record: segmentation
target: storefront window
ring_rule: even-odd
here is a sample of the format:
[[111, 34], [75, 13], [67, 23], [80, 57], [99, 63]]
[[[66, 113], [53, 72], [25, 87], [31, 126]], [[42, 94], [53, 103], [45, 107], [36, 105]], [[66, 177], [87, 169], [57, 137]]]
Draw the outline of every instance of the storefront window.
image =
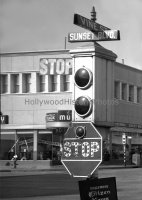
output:
[[59, 151], [60, 149], [59, 136], [55, 136], [51, 134], [39, 134], [38, 137], [38, 148], [37, 159], [40, 160], [60, 160]]
[[11, 160], [13, 157], [15, 153], [15, 133], [11, 133], [5, 132], [3, 133], [1, 133], [0, 144], [0, 160]]
[[51, 146], [52, 142], [52, 134], [39, 134], [38, 137], [38, 148], [37, 148], [38, 150], [37, 155], [37, 159], [40, 160], [51, 160], [52, 158], [52, 144]]
[[60, 136], [58, 135], [54, 135], [53, 133], [53, 145], [54, 143], [53, 148], [53, 161], [60, 161], [61, 160], [60, 149], [60, 141], [59, 143], [60, 139]]
[[33, 134], [20, 134], [18, 135], [17, 136], [17, 141], [18, 141], [16, 145], [17, 145], [16, 150], [17, 152], [16, 153], [18, 157], [19, 160], [33, 160]]

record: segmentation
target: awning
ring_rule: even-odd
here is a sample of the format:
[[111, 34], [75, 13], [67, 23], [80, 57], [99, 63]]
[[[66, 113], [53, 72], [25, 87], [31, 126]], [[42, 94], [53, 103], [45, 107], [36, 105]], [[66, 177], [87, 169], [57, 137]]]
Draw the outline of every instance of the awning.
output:
[[1, 126], [1, 130], [14, 130], [29, 129], [35, 129], [33, 130], [40, 129], [44, 129], [45, 130], [46, 129], [46, 125], [30, 125], [16, 124], [2, 124]]
[[115, 131], [122, 132], [126, 133], [124, 132], [135, 133], [142, 133], [142, 129], [126, 128], [127, 127], [111, 127], [110, 131]]
[[66, 128], [70, 126], [68, 125], [72, 122], [49, 122], [47, 123], [46, 124], [46, 128], [52, 128], [65, 127]]
[[[142, 145], [142, 138], [141, 137], [135, 138], [137, 137], [132, 137], [131, 142], [131, 144], [136, 145]], [[121, 144], [122, 146], [122, 137], [118, 136], [112, 136], [112, 143], [115, 144]]]

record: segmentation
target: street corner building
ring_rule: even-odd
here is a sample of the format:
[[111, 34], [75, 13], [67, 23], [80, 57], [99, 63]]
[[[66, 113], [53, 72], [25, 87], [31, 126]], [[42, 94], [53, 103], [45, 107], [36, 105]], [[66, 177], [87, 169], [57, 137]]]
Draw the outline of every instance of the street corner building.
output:
[[[71, 121], [76, 119], [80, 120], [73, 108], [74, 104], [73, 88], [74, 88], [73, 70], [75, 62], [75, 55], [81, 55], [84, 59], [86, 54], [92, 55], [91, 60], [95, 76], [95, 87], [93, 93], [93, 122], [103, 139], [103, 149], [107, 149], [110, 153], [112, 159], [122, 160], [123, 156], [123, 151], [122, 136], [124, 132], [127, 136], [127, 154], [129, 154], [132, 148], [136, 151], [142, 148], [142, 71], [135, 68], [135, 66], [128, 66], [123, 63], [116, 62], [117, 55], [111, 51], [103, 47], [96, 43], [89, 44], [73, 50], [59, 50], [47, 51], [23, 52], [1, 53], [1, 76], [1, 113], [0, 156], [0, 162], [6, 162], [11, 160], [16, 153], [18, 157], [19, 162], [43, 162], [47, 165], [56, 164], [61, 164], [60, 143], [61, 145], [65, 133]], [[83, 66], [88, 64], [85, 60], [80, 58], [76, 64]]]

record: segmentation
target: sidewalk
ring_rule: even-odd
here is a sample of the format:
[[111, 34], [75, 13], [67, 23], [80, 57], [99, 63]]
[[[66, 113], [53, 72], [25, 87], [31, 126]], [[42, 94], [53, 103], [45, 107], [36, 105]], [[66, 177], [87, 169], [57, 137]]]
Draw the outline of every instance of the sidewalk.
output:
[[[1, 165], [0, 168], [0, 172], [53, 172], [53, 171], [60, 172], [66, 172], [66, 170], [64, 166], [63, 165], [45, 166], [47, 165], [42, 166], [41, 164], [38, 164], [34, 166], [26, 165], [27, 166], [18, 165], [18, 163], [15, 169], [14, 166], [11, 162], [11, 164], [7, 166]], [[127, 165], [125, 166], [121, 164], [122, 165], [109, 164], [107, 165], [101, 164], [99, 167], [100, 170], [107, 169], [120, 169], [137, 168], [142, 168], [142, 165], [136, 166], [138, 165]], [[1, 176], [1, 173], [0, 174]]]

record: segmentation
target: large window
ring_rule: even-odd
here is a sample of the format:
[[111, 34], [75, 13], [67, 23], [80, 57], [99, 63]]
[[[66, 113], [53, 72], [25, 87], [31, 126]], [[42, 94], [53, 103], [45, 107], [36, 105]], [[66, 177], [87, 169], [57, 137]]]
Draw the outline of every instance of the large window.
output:
[[57, 75], [51, 75], [51, 91], [53, 92], [57, 91]]
[[17, 136], [17, 140], [16, 147], [17, 145], [16, 152], [17, 150], [16, 154], [18, 155], [18, 159], [23, 160], [33, 160], [33, 134], [18, 134]]
[[119, 96], [120, 92], [120, 82], [116, 81], [114, 83], [114, 98], [119, 99], [120, 98], [120, 94]]
[[137, 88], [137, 103], [141, 103], [142, 102], [142, 98], [141, 100], [142, 96], [142, 88], [138, 87]]
[[30, 93], [31, 91], [31, 74], [23, 74], [23, 82], [22, 80], [23, 86], [22, 84], [23, 88], [22, 86], [23, 90], [23, 93]]
[[19, 91], [19, 74], [11, 74], [11, 93], [18, 93]]
[[40, 160], [52, 160], [52, 134], [39, 134], [38, 137], [38, 146], [37, 159]]
[[127, 84], [126, 83], [122, 83], [122, 88], [121, 93], [122, 91], [121, 96], [122, 101], [123, 100], [127, 100]]
[[61, 91], [70, 91], [70, 75], [62, 75], [59, 77], [61, 77], [60, 82], [61, 80]]
[[129, 86], [129, 100], [130, 102], [134, 102], [134, 86], [130, 85]]
[[63, 76], [64, 78], [64, 91], [70, 91], [70, 75], [65, 75]]
[[1, 132], [0, 138], [1, 136], [0, 141], [1, 139], [0, 150], [0, 160], [11, 160], [13, 157], [15, 153], [15, 134], [13, 133], [7, 132], [3, 132], [2, 134]]
[[39, 75], [39, 90], [40, 92], [44, 92], [45, 90], [45, 75]]
[[1, 78], [1, 93], [3, 94], [8, 92], [8, 75], [5, 74], [0, 76]]

